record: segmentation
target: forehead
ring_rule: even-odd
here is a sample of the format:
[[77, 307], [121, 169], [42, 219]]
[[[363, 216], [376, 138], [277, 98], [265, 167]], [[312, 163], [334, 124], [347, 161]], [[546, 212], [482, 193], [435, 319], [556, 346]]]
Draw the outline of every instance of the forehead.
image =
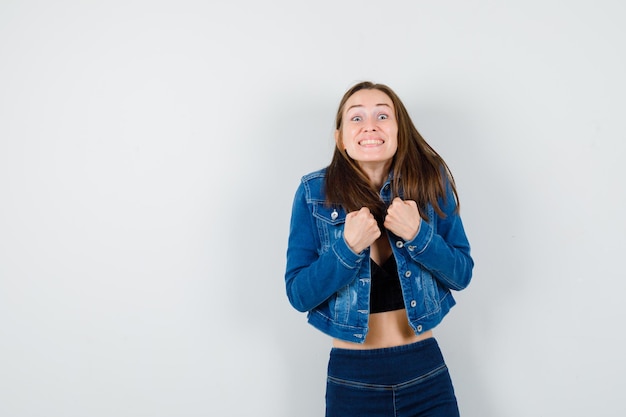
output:
[[393, 103], [390, 97], [382, 91], [375, 89], [365, 89], [358, 91], [349, 97], [345, 104], [344, 108], [345, 112], [354, 107], [373, 107], [381, 105], [386, 105], [393, 109], [394, 109]]

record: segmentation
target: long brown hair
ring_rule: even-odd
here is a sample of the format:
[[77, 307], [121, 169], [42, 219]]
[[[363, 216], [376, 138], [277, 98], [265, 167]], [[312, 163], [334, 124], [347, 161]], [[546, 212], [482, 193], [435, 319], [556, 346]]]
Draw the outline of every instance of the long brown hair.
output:
[[332, 160], [328, 168], [325, 183], [327, 204], [342, 206], [347, 211], [355, 211], [367, 206], [381, 224], [386, 213], [386, 206], [362, 169], [347, 153], [340, 144], [344, 107], [348, 99], [356, 92], [366, 89], [376, 89], [386, 94], [393, 102], [398, 128], [398, 148], [393, 158], [391, 168], [393, 172], [392, 197], [402, 195], [403, 199], [416, 201], [421, 216], [427, 220], [425, 208], [430, 203], [440, 217], [446, 217], [439, 204], [439, 198], [446, 199], [446, 181], [450, 186], [458, 203], [458, 197], [453, 177], [446, 163], [441, 157], [424, 139], [416, 129], [403, 103], [390, 87], [366, 81], [354, 85], [344, 94], [337, 112], [335, 126], [338, 132], [339, 138]]

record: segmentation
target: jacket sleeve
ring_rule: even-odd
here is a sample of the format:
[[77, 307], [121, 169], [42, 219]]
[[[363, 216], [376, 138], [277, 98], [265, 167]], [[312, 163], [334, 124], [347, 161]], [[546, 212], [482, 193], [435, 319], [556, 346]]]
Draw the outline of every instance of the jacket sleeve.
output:
[[287, 252], [287, 262], [285, 278], [288, 299], [294, 308], [302, 312], [311, 310], [323, 302], [340, 289], [352, 282], [358, 275], [360, 263], [366, 258], [366, 250], [357, 255], [350, 249], [343, 238], [332, 240], [329, 248], [322, 251], [316, 223], [313, 217], [312, 210], [306, 199], [306, 190], [304, 184], [300, 184], [295, 196], [292, 211]]
[[418, 263], [431, 272], [440, 283], [446, 287], [457, 291], [466, 288], [470, 283], [474, 263], [470, 253], [470, 246], [464, 230], [460, 216], [456, 211], [457, 204], [451, 189], [448, 183], [447, 190], [447, 196], [445, 200], [440, 200], [440, 206], [445, 214], [445, 218], [439, 217], [435, 211], [436, 232], [432, 224], [422, 221], [417, 235], [413, 240], [405, 242], [404, 246], [412, 260]]

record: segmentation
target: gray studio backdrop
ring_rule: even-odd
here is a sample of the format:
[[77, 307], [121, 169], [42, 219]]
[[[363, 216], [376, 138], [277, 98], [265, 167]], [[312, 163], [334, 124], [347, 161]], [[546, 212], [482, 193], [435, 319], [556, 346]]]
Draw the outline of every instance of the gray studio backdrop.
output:
[[622, 213], [625, 202], [626, 7], [622, 1], [326, 1], [27, 1], [0, 1], [0, 415], [9, 417], [322, 416], [329, 339], [313, 329], [286, 301], [283, 276], [291, 200], [301, 175], [326, 165], [331, 158], [333, 119], [340, 96], [353, 82], [369, 79], [391, 85], [404, 100], [423, 135], [446, 159], [457, 179], [463, 215], [476, 263], [473, 284], [457, 296], [458, 304], [436, 332], [452, 372], [462, 413], [465, 417], [610, 416], [626, 414], [623, 398], [624, 350], [626, 222]]

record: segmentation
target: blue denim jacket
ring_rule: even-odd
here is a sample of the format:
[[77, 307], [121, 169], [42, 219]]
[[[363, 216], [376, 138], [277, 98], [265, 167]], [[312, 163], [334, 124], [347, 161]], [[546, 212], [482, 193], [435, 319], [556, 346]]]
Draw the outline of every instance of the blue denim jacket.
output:
[[[301, 183], [296, 192], [292, 210], [285, 277], [288, 298], [293, 307], [302, 312], [308, 311], [308, 320], [310, 324], [332, 337], [361, 344], [365, 341], [368, 330], [370, 283], [370, 259], [369, 248], [357, 254], [350, 249], [342, 236], [346, 213], [341, 207], [330, 207], [325, 204], [324, 186], [326, 169], [322, 169], [302, 177]], [[446, 203], [440, 202], [440, 206], [447, 216], [442, 218], [437, 215], [432, 206], [427, 207], [428, 222], [422, 221], [417, 235], [412, 241], [404, 241], [387, 230], [387, 234], [397, 264], [408, 320], [416, 334], [420, 334], [437, 326], [455, 303], [449, 289], [461, 290], [470, 283], [473, 265], [469, 244], [460, 217], [455, 213], [456, 203], [453, 195], [448, 185]], [[380, 196], [387, 205], [392, 201], [390, 179], [381, 187]]]

